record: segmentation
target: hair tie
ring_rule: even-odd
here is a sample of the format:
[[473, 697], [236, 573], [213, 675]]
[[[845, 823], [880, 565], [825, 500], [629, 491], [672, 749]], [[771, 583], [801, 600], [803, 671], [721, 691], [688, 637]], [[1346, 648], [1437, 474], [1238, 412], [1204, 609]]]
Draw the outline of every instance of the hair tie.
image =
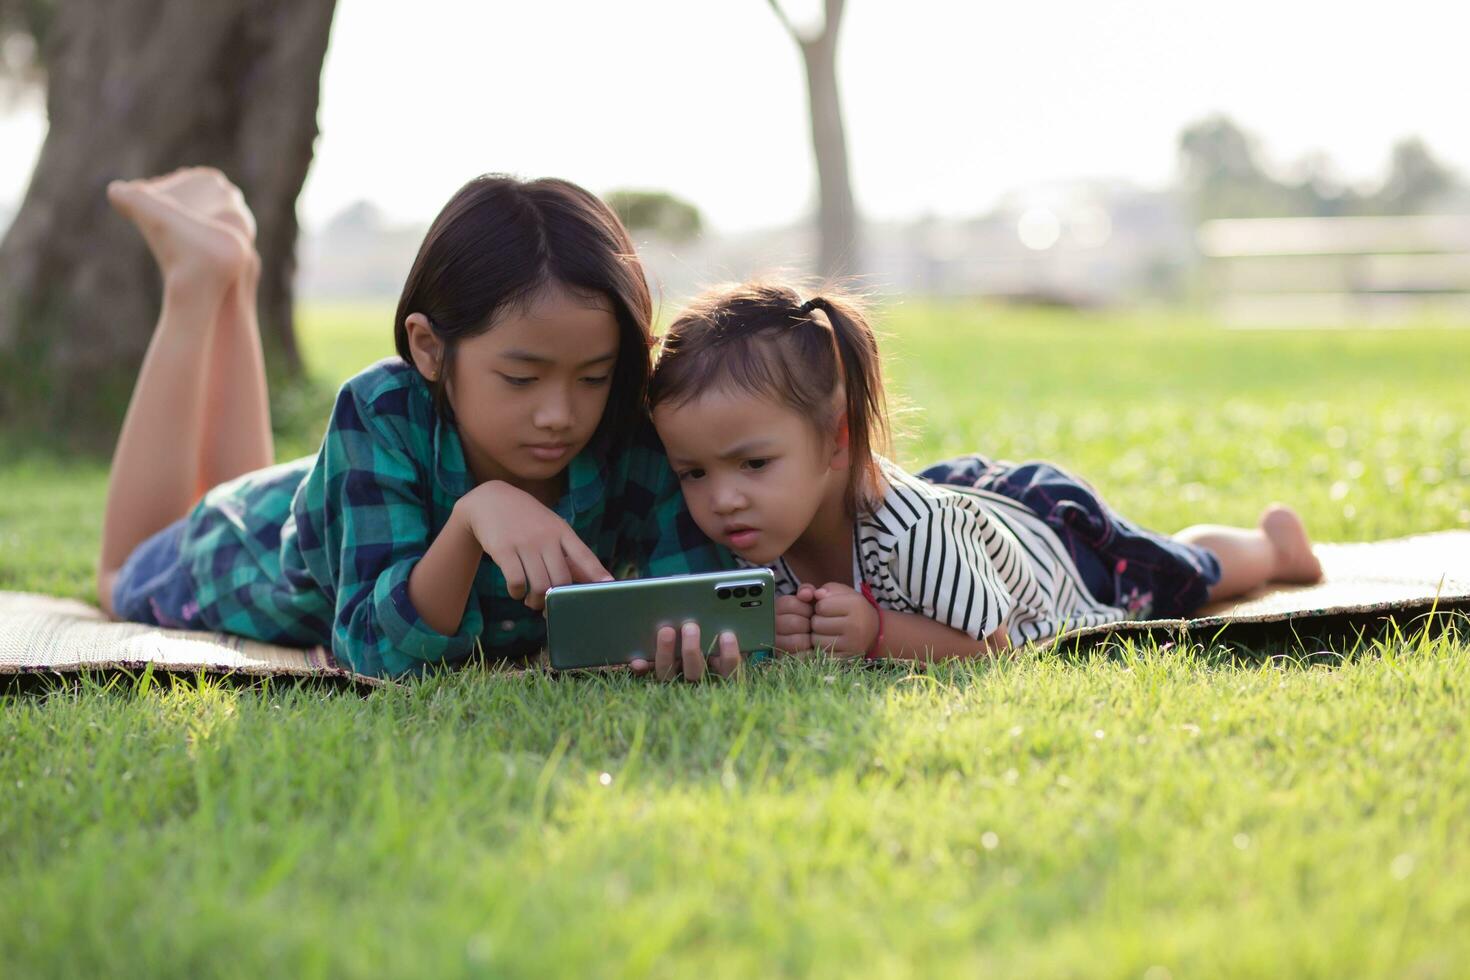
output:
[[825, 300], [820, 297], [813, 297], [799, 306], [797, 311], [804, 316], [809, 316], [814, 309], [820, 308], [825, 311], [827, 305]]

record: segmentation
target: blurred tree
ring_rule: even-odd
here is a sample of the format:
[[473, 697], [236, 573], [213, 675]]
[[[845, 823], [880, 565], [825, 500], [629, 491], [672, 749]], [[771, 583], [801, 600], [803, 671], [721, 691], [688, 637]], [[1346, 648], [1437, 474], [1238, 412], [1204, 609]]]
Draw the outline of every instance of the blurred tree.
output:
[[[25, 199], [0, 247], [0, 417], [9, 422], [60, 424], [99, 443], [111, 437], [157, 317], [162, 291], [152, 262], [137, 232], [109, 209], [103, 191], [111, 178], [145, 176], [196, 163], [218, 166], [240, 185], [257, 218], [262, 270], [259, 292], [262, 332], [274, 370], [300, 372], [291, 316], [297, 197], [313, 154], [320, 74], [336, 0], [0, 0], [0, 28], [7, 50], [22, 51], [15, 36], [32, 38], [35, 52], [23, 74], [44, 73], [49, 128]], [[23, 73], [10, 70], [10, 85]]]
[[692, 204], [664, 191], [622, 189], [608, 192], [603, 198], [617, 214], [630, 231], [654, 233], [671, 242], [685, 242], [698, 236], [704, 227], [700, 211]]
[[1189, 199], [1198, 220], [1223, 217], [1269, 216], [1292, 213], [1291, 195], [1266, 172], [1261, 162], [1257, 141], [1225, 115], [1215, 115], [1187, 126], [1181, 133], [1178, 143], [1182, 186]]
[[1399, 141], [1392, 149], [1388, 175], [1381, 189], [1374, 195], [1373, 202], [1378, 213], [1399, 214], [1418, 213], [1460, 186], [1460, 179], [1457, 173], [1437, 160], [1419, 137], [1412, 137]]
[[847, 150], [836, 75], [837, 40], [846, 0], [824, 0], [824, 18], [821, 30], [814, 34], [801, 31], [792, 22], [777, 0], [767, 0], [772, 10], [796, 43], [803, 57], [807, 76], [813, 144], [817, 165], [819, 189], [819, 273], [830, 279], [851, 272], [857, 267], [860, 248], [858, 221], [851, 185]]
[[1216, 115], [1187, 126], [1179, 136], [1180, 184], [1198, 220], [1223, 217], [1390, 215], [1419, 213], [1466, 190], [1460, 175], [1437, 160], [1418, 136], [1404, 139], [1393, 147], [1388, 174], [1382, 186], [1371, 192], [1352, 189], [1337, 177], [1331, 160], [1321, 151], [1308, 154], [1293, 166], [1290, 179], [1277, 180], [1262, 164], [1258, 142], [1226, 116]]

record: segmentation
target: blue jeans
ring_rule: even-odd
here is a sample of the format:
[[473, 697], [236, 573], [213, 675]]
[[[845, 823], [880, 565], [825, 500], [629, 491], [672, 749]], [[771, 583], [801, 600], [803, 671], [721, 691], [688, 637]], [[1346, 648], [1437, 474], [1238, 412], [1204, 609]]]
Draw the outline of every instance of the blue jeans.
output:
[[1044, 462], [1010, 463], [969, 455], [937, 463], [918, 474], [929, 482], [982, 489], [1008, 497], [1028, 507], [1054, 531], [1075, 562], [1088, 589], [1098, 601], [1125, 609], [1131, 619], [1188, 617], [1207, 601], [1209, 587], [1220, 581], [1221, 571], [1218, 559], [1211, 551], [1141, 528], [1114, 512], [1087, 483], [1055, 466]]
[[182, 518], [140, 543], [128, 557], [115, 580], [112, 599], [116, 619], [178, 629], [202, 629], [192, 577], [181, 559], [180, 545], [188, 518]]

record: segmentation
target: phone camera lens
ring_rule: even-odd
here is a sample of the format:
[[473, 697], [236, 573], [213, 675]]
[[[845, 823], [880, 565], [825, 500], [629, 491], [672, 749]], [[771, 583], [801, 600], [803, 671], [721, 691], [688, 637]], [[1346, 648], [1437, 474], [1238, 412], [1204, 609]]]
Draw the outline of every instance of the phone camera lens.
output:
[[728, 588], [721, 588], [717, 590], [717, 598], [722, 599], [728, 599], [731, 595], [731, 590]]
[[753, 586], [749, 588], [749, 596], [760, 596], [764, 589], [760, 586]]
[[733, 589], [733, 595], [736, 597], [744, 597], [747, 593], [747, 589], [744, 587], [737, 587]]

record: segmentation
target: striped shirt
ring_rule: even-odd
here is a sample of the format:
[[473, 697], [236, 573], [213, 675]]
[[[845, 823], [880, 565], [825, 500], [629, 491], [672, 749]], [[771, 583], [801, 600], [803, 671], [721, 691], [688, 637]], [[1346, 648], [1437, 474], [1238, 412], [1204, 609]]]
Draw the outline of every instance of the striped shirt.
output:
[[[1034, 512], [1012, 499], [988, 491], [928, 483], [879, 458], [887, 489], [880, 507], [859, 519], [854, 530], [854, 589], [866, 583], [883, 609], [922, 615], [982, 640], [1004, 626], [1013, 646], [1043, 640], [1070, 629], [1126, 619], [1126, 611], [1097, 602], [1087, 589], [1076, 566], [1057, 536]], [[793, 594], [800, 584], [783, 558], [772, 566], [779, 594]]]

